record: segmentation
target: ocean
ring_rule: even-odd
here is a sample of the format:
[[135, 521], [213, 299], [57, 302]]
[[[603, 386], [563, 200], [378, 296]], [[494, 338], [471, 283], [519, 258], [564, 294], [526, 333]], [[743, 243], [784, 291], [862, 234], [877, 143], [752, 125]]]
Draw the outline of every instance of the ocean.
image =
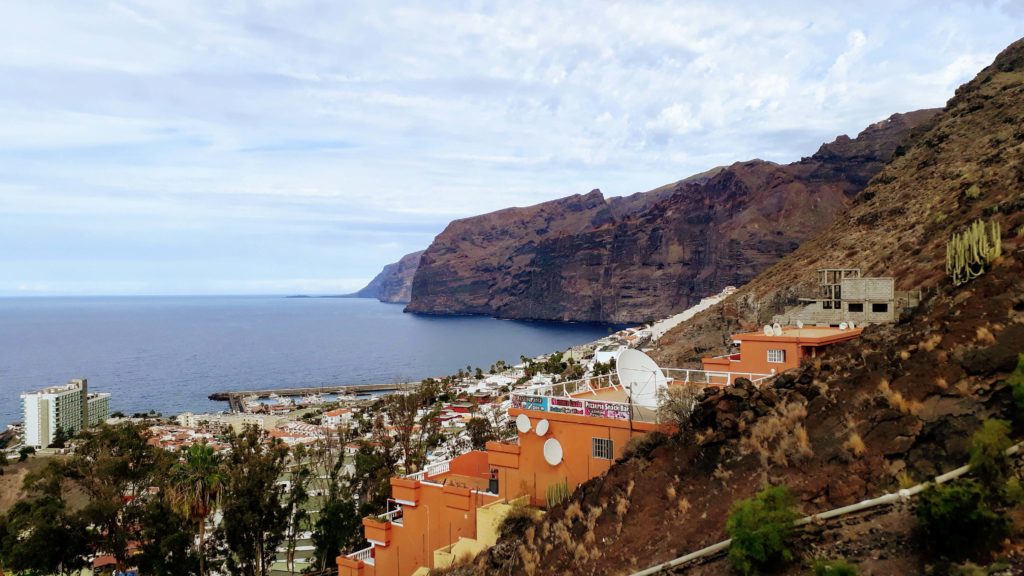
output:
[[421, 316], [402, 313], [402, 306], [369, 299], [293, 298], [270, 296], [169, 296], [165, 297], [78, 297], [0, 298], [0, 425], [22, 420], [20, 392], [63, 383], [74, 377], [88, 377], [90, 390], [111, 393], [111, 410], [129, 413], [155, 410], [164, 414], [226, 410], [227, 403], [207, 400], [210, 393], [223, 390], [398, 382], [451, 374], [469, 365], [486, 369], [497, 360], [518, 364], [520, 355], [532, 356], [595, 340], [610, 332], [606, 325], [511, 321], [482, 317]]

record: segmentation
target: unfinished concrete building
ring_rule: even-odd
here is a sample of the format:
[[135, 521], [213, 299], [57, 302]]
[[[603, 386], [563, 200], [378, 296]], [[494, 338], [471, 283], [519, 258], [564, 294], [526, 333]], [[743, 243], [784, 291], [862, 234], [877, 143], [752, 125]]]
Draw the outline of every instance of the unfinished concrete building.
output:
[[818, 293], [815, 297], [799, 299], [799, 304], [774, 317], [773, 321], [782, 325], [792, 325], [799, 321], [809, 325], [838, 325], [845, 322], [860, 325], [895, 322], [903, 310], [916, 307], [920, 300], [920, 291], [895, 291], [895, 279], [891, 277], [862, 277], [860, 269], [853, 268], [843, 269], [818, 269]]

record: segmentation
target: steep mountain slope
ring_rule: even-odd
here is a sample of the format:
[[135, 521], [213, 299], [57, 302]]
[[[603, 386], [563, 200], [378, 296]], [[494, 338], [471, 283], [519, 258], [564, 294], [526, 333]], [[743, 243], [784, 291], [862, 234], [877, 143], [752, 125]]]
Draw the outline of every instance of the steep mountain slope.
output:
[[606, 200], [598, 190], [525, 208], [512, 208], [452, 222], [426, 250], [413, 281], [412, 299], [406, 311], [426, 313], [483, 314], [512, 318], [620, 322], [640, 321], [667, 316], [728, 285], [743, 284], [793, 250], [840, 212], [892, 155], [908, 131], [931, 117], [935, 111], [927, 110], [897, 115], [866, 128], [855, 140], [842, 135], [810, 157], [786, 166], [755, 160], [716, 169], [647, 193]]
[[[827, 354], [759, 389], [748, 386], [706, 391], [692, 419], [694, 432], [646, 447], [579, 488], [567, 504], [553, 509], [542, 523], [500, 541], [461, 573], [616, 574], [650, 566], [725, 539], [725, 521], [733, 503], [756, 492], [767, 482], [791, 486], [804, 513], [815, 513], [898, 489], [900, 481], [923, 481], [966, 462], [968, 439], [986, 417], [1016, 419], [1014, 434], [1020, 439], [1024, 426], [1005, 380], [1024, 348], [1024, 129], [1024, 41], [1018, 41], [955, 95], [942, 113], [875, 178], [851, 208], [820, 233], [727, 300], [730, 306], [702, 314], [679, 330], [661, 354], [665, 364], [696, 360], [702, 348], [724, 349], [731, 328], [756, 325], [820, 265], [857, 265], [877, 274], [897, 274], [904, 283], [927, 287], [923, 304], [899, 324], [869, 326], [860, 339], [831, 348]], [[863, 517], [806, 528], [796, 546], [801, 559], [778, 574], [807, 574], [806, 561], [819, 554], [841, 555], [861, 566], [861, 574], [924, 574], [932, 559], [922, 553], [913, 532], [916, 525], [907, 508], [896, 507]], [[1004, 254], [986, 274], [956, 288], [943, 275], [945, 240], [981, 215], [1002, 223]], [[695, 574], [727, 574], [727, 565], [721, 559], [683, 570]], [[1024, 540], [1019, 521], [1010, 546], [1018, 549]], [[705, 343], [693, 343], [700, 332], [707, 334]], [[595, 518], [590, 526], [576, 517]]]
[[366, 287], [348, 296], [362, 298], [376, 298], [382, 302], [393, 303], [409, 303], [411, 296], [413, 278], [417, 270], [423, 251], [418, 251], [403, 256], [398, 262], [386, 265], [378, 275], [377, 274]]
[[972, 81], [960, 87], [941, 115], [920, 128], [913, 145], [897, 151], [895, 157], [832, 225], [733, 295], [726, 302], [663, 336], [658, 357], [667, 364], [681, 364], [695, 361], [703, 351], [725, 349], [730, 331], [742, 325], [759, 325], [781, 311], [796, 296], [810, 293], [815, 269], [830, 267], [859, 267], [868, 275], [894, 275], [898, 289], [932, 289], [945, 279], [942, 263], [949, 234], [984, 214], [1013, 215], [1003, 229], [1006, 235], [1017, 231], [1020, 223], [1016, 216], [1024, 205], [1024, 161], [1024, 113], [1020, 42], [1010, 46]]

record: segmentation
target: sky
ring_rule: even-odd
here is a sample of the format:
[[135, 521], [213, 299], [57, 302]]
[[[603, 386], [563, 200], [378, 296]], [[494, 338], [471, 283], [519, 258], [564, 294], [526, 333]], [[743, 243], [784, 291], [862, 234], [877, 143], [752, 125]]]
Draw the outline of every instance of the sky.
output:
[[813, 153], [820, 144], [902, 111], [940, 106], [1007, 45], [1024, 34], [1024, 0], [961, 2], [687, 2], [519, 1], [511, 2], [259, 1], [166, 0], [161, 2], [9, 0], [0, 19], [0, 296], [136, 294], [334, 294], [357, 290], [389, 262], [427, 245], [452, 220], [511, 206], [523, 206], [599, 188], [609, 197], [647, 190], [717, 166], [755, 157], [785, 163]]

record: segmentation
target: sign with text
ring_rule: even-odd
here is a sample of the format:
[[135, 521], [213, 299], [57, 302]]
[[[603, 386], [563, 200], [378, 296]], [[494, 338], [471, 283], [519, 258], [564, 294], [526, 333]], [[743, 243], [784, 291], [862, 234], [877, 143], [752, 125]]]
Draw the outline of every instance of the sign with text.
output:
[[585, 415], [590, 416], [597, 417], [620, 420], [629, 420], [629, 408], [628, 404], [597, 401], [587, 401], [585, 405]]
[[549, 398], [545, 396], [514, 394], [512, 397], [511, 407], [527, 410], [547, 411]]
[[559, 413], [583, 415], [584, 413], [583, 403], [582, 401], [569, 398], [559, 397], [554, 397], [550, 399], [550, 411]]

